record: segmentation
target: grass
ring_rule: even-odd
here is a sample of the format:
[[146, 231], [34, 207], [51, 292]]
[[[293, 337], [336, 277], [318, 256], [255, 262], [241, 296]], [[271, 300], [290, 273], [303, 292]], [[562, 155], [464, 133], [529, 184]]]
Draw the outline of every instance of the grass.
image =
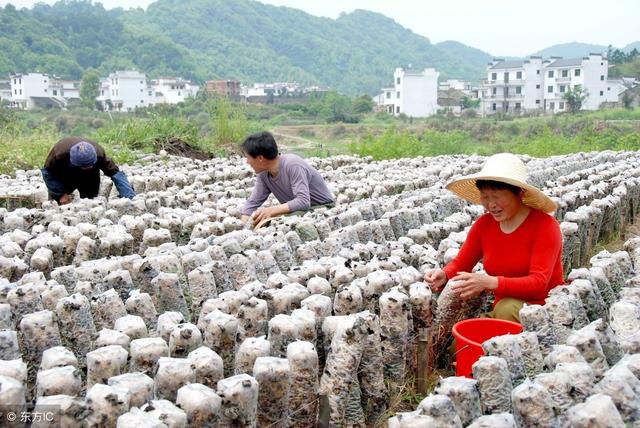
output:
[[11, 174], [16, 170], [41, 167], [50, 147], [64, 135], [80, 135], [99, 142], [117, 163], [132, 163], [140, 154], [156, 152], [177, 139], [190, 149], [210, 155], [220, 156], [236, 151], [239, 144], [248, 133], [264, 129], [272, 130], [285, 151], [299, 154], [306, 157], [354, 154], [380, 159], [457, 154], [475, 154], [488, 155], [499, 152], [510, 152], [542, 157], [578, 152], [606, 150], [640, 150], [640, 109], [584, 112], [574, 115], [565, 114], [548, 117], [514, 117], [464, 118], [437, 116], [425, 119], [397, 118], [384, 113], [362, 114], [359, 123], [320, 123], [302, 108], [234, 104], [222, 99], [196, 99], [183, 105], [157, 106], [130, 114], [95, 112], [80, 108], [76, 110], [62, 112], [55, 110], [24, 112], [0, 109], [0, 173]]

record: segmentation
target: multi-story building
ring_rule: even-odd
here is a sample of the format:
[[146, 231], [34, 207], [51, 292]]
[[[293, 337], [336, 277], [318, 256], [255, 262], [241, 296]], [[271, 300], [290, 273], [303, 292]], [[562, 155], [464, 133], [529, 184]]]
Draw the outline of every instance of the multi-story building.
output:
[[566, 93], [569, 88], [574, 89], [578, 86], [586, 91], [586, 98], [582, 104], [582, 109], [589, 110], [597, 110], [603, 102], [607, 100], [608, 61], [600, 54], [589, 54], [589, 57], [570, 59], [553, 58], [545, 63], [544, 87], [545, 111], [555, 113], [567, 110], [565, 98]]
[[427, 117], [437, 113], [438, 79], [439, 73], [433, 68], [427, 68], [419, 70], [408, 68], [396, 68], [394, 75], [394, 89], [395, 93], [394, 106], [394, 115], [404, 114], [411, 117]]
[[100, 93], [96, 100], [101, 104], [105, 110], [124, 111], [132, 111], [138, 107], [146, 107], [156, 103], [156, 96], [154, 88], [147, 82], [146, 75], [135, 70], [124, 70], [112, 73], [105, 79], [101, 81]]
[[377, 111], [384, 111], [393, 115], [395, 111], [395, 99], [396, 95], [395, 86], [388, 86], [382, 88], [382, 92], [375, 97], [374, 98], [374, 104], [377, 105]]
[[541, 57], [533, 56], [526, 60], [511, 61], [495, 60], [487, 66], [487, 79], [481, 87], [481, 110], [486, 116], [498, 113], [520, 114], [525, 112], [540, 111], [547, 113], [555, 113], [567, 110], [565, 96], [570, 87], [573, 91], [580, 86], [588, 94], [582, 105], [583, 110], [597, 110], [604, 102], [616, 97], [606, 92], [616, 92], [610, 87], [607, 91], [607, 75], [608, 61], [599, 54], [591, 54], [585, 58], [565, 59], [554, 57], [543, 61]]
[[11, 97], [11, 103], [14, 107], [27, 110], [32, 109], [37, 106], [46, 107], [59, 107], [63, 108], [66, 106], [68, 99], [64, 97], [62, 90], [62, 81], [54, 76], [50, 76], [42, 73], [29, 73], [23, 74], [19, 73], [10, 75]]
[[209, 93], [213, 93], [235, 99], [240, 96], [240, 82], [235, 80], [210, 80], [205, 82], [205, 90]]
[[481, 90], [481, 109], [484, 114], [507, 113], [519, 113], [541, 108], [543, 104], [542, 87], [543, 83], [542, 66], [542, 59], [538, 57], [531, 57], [527, 60], [518, 60], [514, 61], [494, 60], [487, 68], [487, 80], [483, 82]]
[[175, 104], [185, 101], [187, 98], [195, 96], [199, 88], [199, 87], [190, 81], [177, 77], [162, 77], [151, 82], [155, 92], [157, 95], [156, 103]]
[[472, 95], [471, 94], [472, 88], [471, 83], [464, 80], [458, 79], [449, 79], [439, 83], [438, 90], [441, 91], [447, 91], [454, 90], [459, 91], [468, 96]]

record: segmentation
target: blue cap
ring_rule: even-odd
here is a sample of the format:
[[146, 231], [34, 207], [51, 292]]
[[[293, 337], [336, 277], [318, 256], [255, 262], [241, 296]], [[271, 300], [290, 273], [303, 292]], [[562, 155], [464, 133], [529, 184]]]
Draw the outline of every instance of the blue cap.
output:
[[97, 161], [97, 154], [95, 149], [93, 145], [85, 141], [80, 141], [71, 147], [70, 152], [70, 163], [74, 166], [78, 167], [83, 168], [91, 167], [95, 165]]

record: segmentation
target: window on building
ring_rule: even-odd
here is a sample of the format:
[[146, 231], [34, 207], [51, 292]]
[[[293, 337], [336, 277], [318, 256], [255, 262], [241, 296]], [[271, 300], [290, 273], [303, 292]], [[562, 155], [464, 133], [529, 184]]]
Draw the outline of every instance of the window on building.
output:
[[396, 94], [398, 100], [400, 98], [400, 94], [399, 90]]
[[540, 104], [540, 99], [536, 99], [535, 104], [539, 104], [538, 105]]
[[491, 76], [491, 80], [497, 80], [497, 73], [492, 73]]
[[562, 73], [562, 77], [568, 77], [568, 70], [562, 70], [561, 73]]
[[559, 110], [564, 110], [564, 102], [560, 102], [559, 105]]
[[504, 75], [504, 81], [507, 82], [509, 81], [509, 72], [505, 72]]
[[603, 96], [604, 94], [604, 92], [602, 91], [600, 91], [600, 96]]
[[396, 106], [396, 113], [400, 113], [400, 107], [398, 106]]
[[548, 86], [547, 88], [547, 92], [549, 93], [553, 93], [553, 86]]
[[522, 87], [519, 86], [515, 88], [516, 90], [516, 94], [521, 94], [522, 92]]
[[57, 96], [57, 90], [53, 90], [53, 95], [56, 96]]
[[581, 75], [581, 70], [579, 69], [575, 69], [574, 74], [577, 78], [578, 77]]
[[141, 79], [140, 84], [143, 84], [143, 81]]
[[497, 107], [496, 103], [493, 103], [492, 106], [492, 110], [495, 111], [496, 111]]
[[44, 92], [47, 92], [47, 89], [45, 87]]
[[[181, 96], [181, 92], [179, 90], [178, 92], [178, 96]], [[151, 95], [151, 93], [148, 94]]]
[[553, 70], [549, 70], [548, 72], [548, 76], [549, 78], [553, 78], [554, 76], [554, 72]]
[[560, 85], [559, 88], [560, 93], [564, 93], [565, 91], [565, 85]]
[[17, 89], [14, 89], [14, 95], [17, 95], [17, 91], [18, 93]]
[[607, 87], [607, 91], [610, 91], [610, 87]]
[[515, 110], [520, 110], [521, 108], [521, 103], [516, 103], [515, 106]]
[[[148, 95], [151, 96], [152, 96], [152, 91], [148, 91]], [[178, 95], [180, 95], [179, 93]]]
[[19, 94], [22, 95], [22, 89], [19, 89]]
[[141, 87], [140, 92], [143, 92], [143, 89]]
[[522, 79], [522, 73], [523, 72], [520, 71], [516, 72], [516, 79]]
[[174, 90], [175, 89], [174, 85], [171, 85], [171, 90]]
[[507, 97], [509, 96], [509, 88], [507, 87], [505, 87], [504, 92], [504, 96]]
[[540, 74], [540, 70], [536, 70], [536, 74], [539, 75]]
[[492, 94], [495, 95], [496, 95], [497, 91], [497, 90], [496, 88], [492, 88]]
[[391, 98], [391, 92], [386, 92], [386, 98], [389, 99]]
[[600, 78], [601, 81], [604, 81], [604, 75], [601, 75]]
[[536, 89], [540, 89], [540, 84], [536, 84]]
[[141, 100], [140, 103], [144, 103], [144, 100]]
[[550, 102], [549, 104], [549, 108], [552, 110], [556, 109], [555, 108], [555, 104], [554, 102]]
[[400, 84], [401, 79], [402, 78], [398, 77], [396, 79], [396, 84]]

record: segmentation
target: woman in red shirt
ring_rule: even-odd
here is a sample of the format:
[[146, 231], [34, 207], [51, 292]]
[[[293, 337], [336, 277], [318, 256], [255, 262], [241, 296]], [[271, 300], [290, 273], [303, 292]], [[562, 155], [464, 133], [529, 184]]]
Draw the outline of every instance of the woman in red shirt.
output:
[[[486, 211], [472, 226], [466, 239], [457, 256], [443, 269], [428, 270], [423, 279], [435, 291], [440, 291], [450, 278], [453, 282], [453, 291], [464, 299], [470, 299], [485, 291], [493, 292], [495, 296], [493, 311], [487, 316], [519, 322], [519, 311], [524, 303], [543, 304], [551, 289], [564, 282], [562, 266], [562, 236], [558, 222], [549, 214], [557, 209], [554, 202], [538, 189], [526, 182], [527, 172], [524, 163], [513, 154], [501, 153], [490, 157], [479, 173], [448, 183], [447, 188], [466, 200], [483, 206]], [[470, 273], [475, 265], [482, 260], [485, 273]]]

